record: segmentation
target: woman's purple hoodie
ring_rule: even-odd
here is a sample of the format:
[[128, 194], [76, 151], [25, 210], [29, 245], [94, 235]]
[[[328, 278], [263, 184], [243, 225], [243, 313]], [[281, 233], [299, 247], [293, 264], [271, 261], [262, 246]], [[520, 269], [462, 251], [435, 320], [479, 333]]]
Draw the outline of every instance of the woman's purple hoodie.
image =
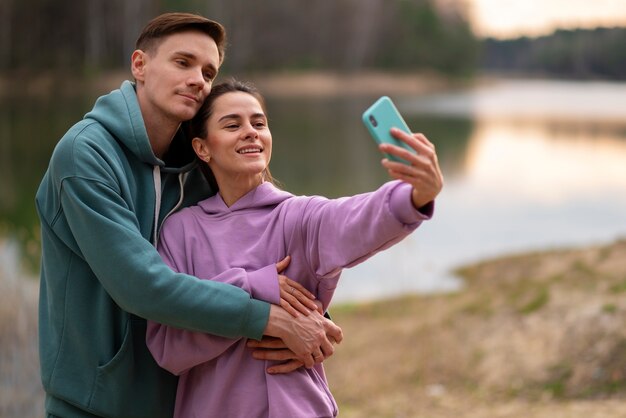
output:
[[[231, 283], [248, 291], [252, 297], [279, 304], [279, 290], [275, 264], [287, 255], [291, 255], [291, 262], [284, 274], [300, 283], [316, 295], [326, 309], [330, 302], [342, 269], [358, 264], [374, 254], [400, 241], [432, 215], [433, 205], [429, 204], [419, 212], [411, 204], [411, 185], [392, 180], [373, 192], [337, 199], [318, 197], [296, 196], [278, 189], [268, 182], [262, 184], [245, 195], [229, 208], [218, 194], [173, 215], [164, 224], [159, 243], [159, 251], [166, 262], [175, 270], [201, 278], [220, 280], [220, 273], [232, 268], [241, 268], [247, 272]], [[245, 339], [231, 339], [183, 330], [148, 322], [147, 343], [155, 359], [161, 366], [180, 377], [174, 417], [235, 417], [239, 418], [276, 417], [333, 417], [337, 415], [337, 406], [329, 390], [322, 365], [307, 369], [303, 367], [288, 374], [269, 374], [265, 371], [274, 362], [253, 359]], [[212, 303], [209, 299], [197, 303]]]

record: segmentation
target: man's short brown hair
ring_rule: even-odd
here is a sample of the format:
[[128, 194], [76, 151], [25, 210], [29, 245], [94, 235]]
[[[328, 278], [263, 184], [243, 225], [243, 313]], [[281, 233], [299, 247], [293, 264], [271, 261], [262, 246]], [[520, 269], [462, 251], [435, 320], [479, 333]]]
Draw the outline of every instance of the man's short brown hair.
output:
[[136, 44], [136, 48], [146, 52], [150, 52], [157, 48], [163, 38], [176, 33], [193, 30], [203, 32], [212, 38], [217, 45], [220, 61], [220, 65], [223, 61], [225, 51], [226, 35], [224, 27], [219, 23], [208, 19], [202, 16], [194, 14], [193, 13], [165, 13], [153, 19], [145, 26], [137, 40]]

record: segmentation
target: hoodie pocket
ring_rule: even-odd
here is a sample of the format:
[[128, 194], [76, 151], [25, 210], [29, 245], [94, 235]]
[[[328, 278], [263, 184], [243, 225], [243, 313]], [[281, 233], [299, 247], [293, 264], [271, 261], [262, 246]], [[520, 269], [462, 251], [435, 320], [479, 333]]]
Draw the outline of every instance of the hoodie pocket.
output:
[[176, 392], [177, 378], [157, 365], [149, 352], [145, 343], [146, 321], [133, 316], [129, 321], [123, 342], [119, 350], [111, 360], [98, 368], [92, 391], [89, 407], [91, 411], [105, 416], [131, 418], [163, 418], [172, 416]]

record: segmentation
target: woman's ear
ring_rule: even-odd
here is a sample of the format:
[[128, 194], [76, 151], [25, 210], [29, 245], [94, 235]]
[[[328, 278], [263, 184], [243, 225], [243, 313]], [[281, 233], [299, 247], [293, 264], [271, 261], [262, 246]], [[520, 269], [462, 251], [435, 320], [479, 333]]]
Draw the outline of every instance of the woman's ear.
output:
[[207, 145], [204, 140], [198, 137], [194, 137], [192, 141], [192, 146], [198, 158], [208, 163], [209, 163], [211, 157], [210, 155], [210, 151]]

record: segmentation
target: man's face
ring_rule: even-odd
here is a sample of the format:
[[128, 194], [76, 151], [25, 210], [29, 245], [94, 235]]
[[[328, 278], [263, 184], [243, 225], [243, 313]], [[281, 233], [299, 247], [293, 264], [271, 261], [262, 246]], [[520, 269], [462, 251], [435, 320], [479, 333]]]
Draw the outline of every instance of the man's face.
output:
[[154, 122], [169, 125], [175, 125], [192, 118], [196, 113], [210, 90], [219, 68], [219, 53], [215, 41], [209, 36], [199, 31], [187, 31], [173, 34], [163, 39], [157, 47], [147, 52], [136, 50], [132, 58], [132, 71], [136, 81], [138, 98], [146, 122]]

